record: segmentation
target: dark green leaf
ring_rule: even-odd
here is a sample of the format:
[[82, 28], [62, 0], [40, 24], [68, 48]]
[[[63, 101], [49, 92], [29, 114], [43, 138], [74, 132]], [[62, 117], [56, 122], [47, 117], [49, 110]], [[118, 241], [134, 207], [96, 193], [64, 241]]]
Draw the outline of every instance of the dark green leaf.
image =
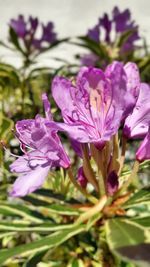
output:
[[123, 206], [125, 209], [128, 208], [137, 207], [137, 205], [141, 205], [145, 204], [150, 203], [150, 187], [146, 187], [146, 188], [141, 189], [135, 193], [131, 197]]

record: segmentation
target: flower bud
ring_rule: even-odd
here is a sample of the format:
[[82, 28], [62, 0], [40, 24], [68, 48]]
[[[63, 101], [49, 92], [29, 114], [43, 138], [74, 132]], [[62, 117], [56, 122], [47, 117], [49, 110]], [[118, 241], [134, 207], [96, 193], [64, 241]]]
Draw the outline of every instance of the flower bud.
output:
[[85, 177], [82, 165], [78, 170], [77, 179], [78, 182], [82, 188], [86, 188], [88, 180], [87, 182], [87, 180], [86, 175]]
[[112, 196], [118, 189], [119, 184], [118, 177], [117, 173], [114, 171], [113, 171], [108, 175], [107, 182], [107, 191], [110, 196]]

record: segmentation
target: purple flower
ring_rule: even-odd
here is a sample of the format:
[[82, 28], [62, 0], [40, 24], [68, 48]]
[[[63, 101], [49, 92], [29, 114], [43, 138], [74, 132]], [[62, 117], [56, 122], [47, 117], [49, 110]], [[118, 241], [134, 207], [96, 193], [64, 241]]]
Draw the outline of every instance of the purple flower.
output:
[[107, 182], [107, 190], [109, 195], [112, 196], [118, 189], [119, 185], [119, 181], [117, 173], [114, 171], [112, 171], [108, 176], [107, 180], [106, 184]]
[[[29, 54], [33, 52], [36, 48], [36, 50], [41, 50], [45, 49], [48, 45], [52, 44], [57, 40], [55, 31], [54, 30], [54, 25], [52, 22], [48, 22], [47, 25], [43, 25], [42, 23], [38, 21], [38, 18], [30, 16], [26, 22], [23, 15], [19, 15], [18, 19], [12, 19], [10, 23], [10, 27], [15, 31], [18, 36], [18, 38], [22, 38], [24, 47], [22, 48], [25, 48]], [[39, 31], [40, 33], [40, 28], [42, 28], [42, 33], [40, 36]], [[11, 40], [12, 42], [14, 41], [12, 40]]]
[[146, 84], [141, 82], [139, 95], [135, 106], [133, 110], [132, 114], [129, 115], [125, 121], [125, 123], [123, 131], [124, 135], [128, 138], [139, 138], [144, 137], [147, 133], [150, 120], [150, 87]]
[[[138, 29], [138, 27], [132, 19], [131, 21], [131, 15], [129, 10], [127, 9], [121, 12], [118, 8], [119, 7], [115, 7], [112, 12], [112, 18], [110, 18], [108, 14], [104, 13], [103, 17], [100, 17], [96, 25], [87, 32], [86, 36], [98, 43], [103, 43], [103, 42], [109, 45], [109, 50], [107, 51], [110, 51], [114, 49], [119, 48], [118, 53], [118, 56], [124, 57], [134, 51], [135, 45], [135, 40], [136, 42], [139, 38], [140, 40]], [[123, 43], [122, 43], [117, 42], [119, 47], [116, 47], [117, 44], [116, 39], [118, 40], [121, 38], [122, 34], [126, 34], [126, 37]], [[89, 62], [87, 65], [87, 61], [81, 58], [81, 64], [84, 66], [89, 66]], [[96, 66], [97, 60], [94, 62], [93, 60], [91, 67], [95, 62]], [[115, 34], [110, 33], [113, 29], [115, 32]], [[103, 54], [102, 56], [101, 54], [102, 58], [103, 60]], [[115, 36], [115, 39], [112, 37]], [[88, 59], [88, 54], [87, 57]]]
[[123, 65], [117, 61], [112, 68], [111, 67], [104, 73], [101, 69], [82, 67], [76, 79], [76, 84], [67, 79], [62, 77], [55, 77], [52, 84], [52, 93], [55, 100], [61, 111], [65, 123], [59, 123], [58, 125], [59, 129], [67, 132], [70, 137], [81, 143], [88, 143], [86, 142], [94, 143], [98, 148], [102, 148], [105, 142], [109, 140], [117, 131], [120, 126], [121, 120], [127, 106], [127, 97], [129, 94], [127, 90], [127, 77]]
[[25, 23], [24, 17], [23, 15], [19, 15], [18, 18], [19, 19], [11, 19], [10, 23], [10, 27], [13, 28], [13, 29], [20, 38], [24, 38], [27, 32], [26, 25], [26, 21]]
[[88, 30], [87, 35], [90, 39], [96, 41], [94, 42], [99, 42], [100, 31], [99, 26], [100, 25], [95, 25], [93, 28]]
[[106, 12], [103, 17], [99, 19], [99, 25], [103, 27], [105, 31], [105, 40], [108, 44], [110, 41], [110, 34], [112, 26], [112, 22], [109, 18]]
[[99, 57], [96, 55], [92, 53], [88, 54], [85, 54], [80, 57], [81, 65], [86, 66], [95, 66], [97, 61], [99, 60]]
[[[36, 119], [18, 121], [16, 125], [17, 136], [20, 142], [20, 146], [24, 154], [24, 155], [19, 157], [15, 162], [11, 164], [10, 168], [12, 172], [20, 173], [20, 175], [15, 182], [12, 189], [11, 196], [16, 197], [24, 196], [32, 192], [41, 187], [50, 169], [57, 166], [60, 166], [64, 168], [68, 168], [70, 164], [70, 161], [64, 150], [59, 138], [57, 134], [57, 131], [54, 126], [54, 122], [52, 122], [52, 116], [50, 112], [50, 106], [46, 95], [44, 93], [43, 98], [44, 106], [45, 110], [46, 118], [43, 118], [38, 115], [34, 118]], [[50, 127], [50, 123], [52, 123], [52, 127]]]
[[113, 10], [113, 20], [115, 24], [116, 33], [117, 32], [123, 32], [127, 30], [130, 24], [128, 24], [132, 22], [130, 20], [131, 18], [131, 14], [129, 10], [130, 9], [126, 9], [122, 12], [121, 13], [118, 7], [115, 7]]
[[38, 26], [38, 22], [39, 24], [38, 19], [37, 17], [33, 18], [31, 15], [29, 18], [30, 26], [33, 32], [34, 31], [35, 32]]
[[78, 182], [82, 188], [86, 188], [88, 182], [86, 177], [85, 176], [82, 165], [78, 170], [77, 179]]
[[148, 132], [146, 136], [140, 146], [137, 152], [136, 153], [136, 159], [141, 162], [145, 160], [150, 160], [150, 128], [149, 126]]
[[45, 25], [42, 25], [43, 31], [43, 33], [41, 39], [43, 41], [47, 41], [45, 42], [51, 43], [55, 42], [57, 40], [56, 35], [56, 33], [54, 31], [54, 24], [52, 22], [48, 22], [47, 25], [43, 26]]

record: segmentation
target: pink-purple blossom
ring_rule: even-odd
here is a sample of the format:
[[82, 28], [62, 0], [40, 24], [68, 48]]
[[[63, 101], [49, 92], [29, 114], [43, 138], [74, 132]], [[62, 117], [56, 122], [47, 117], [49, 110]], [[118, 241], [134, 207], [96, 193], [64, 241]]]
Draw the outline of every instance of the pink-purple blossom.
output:
[[128, 138], [142, 138], [147, 134], [150, 120], [150, 89], [149, 85], [145, 84], [146, 83], [141, 83], [140, 86], [139, 95], [135, 106], [132, 113], [126, 118], [123, 131], [124, 135]]
[[126, 71], [122, 63], [116, 62], [108, 66], [104, 73], [101, 69], [82, 67], [74, 82], [62, 77], [55, 77], [52, 84], [52, 93], [55, 100], [61, 111], [64, 123], [58, 123], [58, 128], [67, 132], [69, 137], [81, 143], [94, 143], [98, 148], [102, 148], [105, 142], [110, 140], [111, 138], [118, 130], [125, 113], [129, 114], [135, 105], [135, 99], [133, 92], [135, 93], [136, 87], [132, 90], [133, 85], [129, 80], [130, 75]]
[[[36, 119], [18, 121], [16, 124], [16, 135], [20, 142], [20, 146], [23, 152], [23, 156], [20, 156], [10, 167], [11, 171], [21, 175], [16, 179], [11, 192], [11, 196], [16, 197], [24, 196], [32, 192], [41, 187], [50, 169], [60, 166], [64, 168], [68, 168], [70, 164], [70, 160], [65, 152], [60, 140], [57, 134], [54, 123], [52, 121], [52, 116], [50, 112], [50, 106], [46, 95], [44, 93], [43, 98], [44, 106], [45, 110], [46, 118], [42, 118], [39, 114], [34, 118]], [[51, 121], [53, 126], [50, 128]]]
[[136, 159], [140, 162], [147, 160], [150, 160], [150, 128], [149, 126], [148, 132], [140, 146], [136, 153]]

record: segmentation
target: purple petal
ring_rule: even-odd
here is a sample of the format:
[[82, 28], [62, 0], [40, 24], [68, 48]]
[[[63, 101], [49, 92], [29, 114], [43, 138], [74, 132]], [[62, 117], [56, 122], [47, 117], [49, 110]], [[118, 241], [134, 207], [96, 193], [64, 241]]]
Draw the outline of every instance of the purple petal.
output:
[[10, 167], [11, 172], [22, 173], [27, 172], [31, 170], [30, 166], [28, 164], [28, 159], [25, 157], [22, 156], [20, 157], [11, 164]]
[[100, 42], [99, 41], [100, 32], [99, 25], [95, 25], [93, 28], [88, 30], [87, 36], [92, 40], [96, 42]]
[[150, 128], [149, 126], [149, 130], [145, 138], [144, 139], [144, 140], [141, 144], [137, 152], [136, 153], [136, 159], [141, 162], [145, 160], [150, 160]]
[[128, 26], [130, 22], [130, 19], [131, 15], [129, 9], [127, 9], [122, 12], [119, 12], [121, 11], [117, 8], [119, 7], [115, 7], [113, 11], [113, 19], [115, 23], [116, 32], [123, 32], [127, 30], [128, 30]]
[[37, 189], [41, 187], [45, 179], [48, 174], [49, 168], [49, 166], [45, 167], [42, 167], [38, 166], [35, 170], [31, 171], [30, 172], [19, 177], [18, 177], [13, 186], [13, 188], [10, 194], [13, 197], [22, 197], [28, 194], [29, 194]]
[[99, 57], [96, 55], [91, 53], [89, 54], [85, 54], [81, 55], [80, 60], [82, 66], [95, 66], [97, 61], [99, 60]]
[[134, 95], [135, 100], [137, 100], [139, 94], [140, 86], [140, 76], [138, 67], [135, 63], [129, 62], [124, 66], [124, 69], [127, 76], [127, 90], [132, 93], [133, 97]]
[[11, 19], [10, 23], [10, 27], [14, 28], [13, 29], [20, 38], [24, 38], [27, 32], [26, 25], [26, 21], [25, 23], [24, 17], [23, 15], [19, 15], [18, 18], [19, 19], [14, 20], [16, 19]]
[[112, 26], [112, 21], [110, 20], [109, 19], [108, 15], [105, 13], [103, 17], [104, 18], [100, 18], [99, 23], [99, 25], [103, 27], [105, 30], [105, 41], [109, 43], [110, 41], [110, 34]]
[[148, 84], [142, 83], [140, 87], [140, 91], [139, 96], [134, 109], [133, 110], [132, 114], [130, 114], [127, 118], [125, 122], [124, 129], [123, 131], [125, 136], [129, 138], [140, 138], [144, 136], [148, 132], [148, 128], [150, 119], [150, 106], [149, 102], [150, 96], [150, 88]]
[[71, 95], [71, 89], [74, 90], [76, 90], [75, 89], [70, 81], [62, 77], [58, 77], [58, 76], [54, 78], [52, 84], [52, 94], [54, 99], [61, 110], [63, 115], [66, 117], [68, 117], [72, 118], [73, 112], [75, 109], [75, 107], [74, 107]]
[[49, 120], [53, 120], [53, 118], [51, 112], [50, 102], [49, 101], [46, 93], [43, 93], [42, 95], [42, 99], [44, 107], [46, 118]]
[[73, 139], [70, 139], [70, 142], [73, 149], [77, 155], [81, 158], [82, 158], [82, 155], [81, 144], [77, 141]]

